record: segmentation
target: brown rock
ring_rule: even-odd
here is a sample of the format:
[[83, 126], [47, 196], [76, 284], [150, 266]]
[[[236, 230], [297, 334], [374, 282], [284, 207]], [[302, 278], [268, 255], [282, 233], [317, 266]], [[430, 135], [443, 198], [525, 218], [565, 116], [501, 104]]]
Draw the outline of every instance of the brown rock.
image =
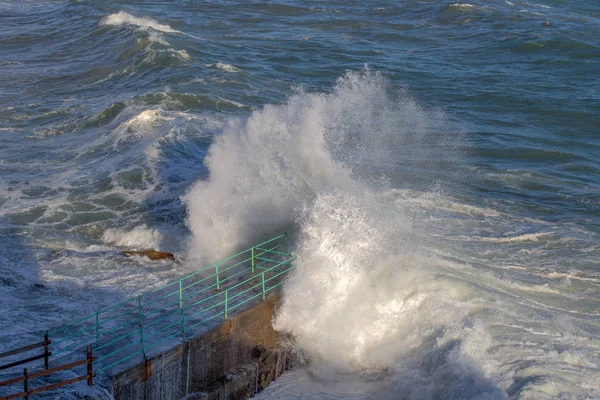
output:
[[163, 252], [157, 251], [153, 249], [147, 249], [149, 250], [138, 251], [130, 250], [122, 252], [126, 256], [133, 256], [135, 255], [147, 257], [151, 260], [159, 260], [164, 259], [175, 260], [174, 254], [167, 252]]

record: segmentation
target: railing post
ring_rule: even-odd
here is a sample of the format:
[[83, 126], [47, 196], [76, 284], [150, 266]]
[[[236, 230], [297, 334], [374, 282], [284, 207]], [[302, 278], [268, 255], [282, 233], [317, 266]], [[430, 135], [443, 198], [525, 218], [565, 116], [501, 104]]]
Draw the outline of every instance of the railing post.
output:
[[92, 349], [91, 345], [88, 345], [87, 350], [87, 373], [88, 377], [87, 381], [89, 387], [93, 385], [93, 368], [92, 364], [93, 360], [92, 353]]
[[[28, 391], [28, 379], [27, 368], [24, 368], [24, 382], [23, 380], [24, 386], [24, 392], [27, 393]], [[24, 398], [27, 400], [29, 399], [28, 395], [26, 394]]]
[[49, 337], [47, 329], [44, 336], [44, 343], [45, 341], [44, 348], [44, 365], [45, 369], [48, 369], [49, 367]]
[[225, 294], [225, 304], [224, 319], [227, 320], [228, 318], [228, 289], [226, 289]]
[[262, 272], [262, 296], [263, 302], [265, 299], [265, 272]]
[[183, 299], [182, 290], [183, 292], [182, 285], [182, 279], [180, 279], [179, 282], [179, 302], [181, 314], [181, 325], [182, 339], [185, 341], [186, 336], [185, 331], [185, 311], [183, 305]]
[[96, 347], [98, 347], [99, 341], [99, 314], [97, 311], [95, 318], [95, 339]]
[[219, 266], [218, 262], [216, 263], [215, 264], [216, 275], [216, 279], [217, 291], [221, 290], [220, 289], [219, 271]]
[[141, 295], [137, 297], [138, 306], [139, 318], [139, 325], [141, 337], [141, 348], [142, 354], [144, 359], [146, 359], [145, 349], [144, 340], [143, 318], [143, 314], [141, 302]]
[[252, 274], [256, 273], [255, 272], [256, 262], [256, 251], [254, 245], [252, 248]]

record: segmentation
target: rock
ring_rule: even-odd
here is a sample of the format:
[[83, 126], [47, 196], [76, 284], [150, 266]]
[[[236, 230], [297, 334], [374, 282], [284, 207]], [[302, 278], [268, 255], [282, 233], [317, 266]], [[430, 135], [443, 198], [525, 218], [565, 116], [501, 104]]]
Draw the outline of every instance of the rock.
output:
[[149, 250], [137, 251], [131, 250], [123, 251], [124, 256], [133, 256], [135, 255], [147, 257], [151, 260], [156, 260], [167, 259], [175, 261], [175, 257], [173, 253], [157, 251], [153, 249], [147, 249]]

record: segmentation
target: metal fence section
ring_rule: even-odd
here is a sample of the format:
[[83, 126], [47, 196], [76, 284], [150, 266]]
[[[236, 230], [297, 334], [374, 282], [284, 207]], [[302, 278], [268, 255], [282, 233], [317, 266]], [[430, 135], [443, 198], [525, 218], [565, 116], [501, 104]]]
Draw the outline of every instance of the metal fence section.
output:
[[126, 363], [142, 359], [171, 347], [176, 340], [185, 340], [245, 309], [253, 302], [263, 301], [268, 293], [283, 284], [285, 276], [295, 267], [295, 256], [286, 252], [287, 233], [268, 240], [175, 281], [100, 311], [67, 325], [49, 332], [52, 342], [52, 352], [54, 356], [67, 355], [92, 343], [97, 364], [96, 371], [106, 371]]

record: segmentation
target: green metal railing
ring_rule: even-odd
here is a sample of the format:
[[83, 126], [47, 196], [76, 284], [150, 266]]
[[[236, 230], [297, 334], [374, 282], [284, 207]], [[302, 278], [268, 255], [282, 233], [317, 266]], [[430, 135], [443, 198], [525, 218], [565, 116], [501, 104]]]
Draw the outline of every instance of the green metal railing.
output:
[[185, 341], [207, 328], [207, 324], [215, 324], [219, 321], [227, 319], [235, 313], [241, 312], [244, 305], [248, 306], [254, 301], [263, 301], [268, 293], [283, 284], [285, 276], [295, 267], [295, 256], [284, 251], [287, 243], [287, 234], [282, 234], [163, 286], [144, 293], [49, 332], [54, 356], [67, 355], [80, 348], [84, 348], [91, 343], [94, 349], [95, 363], [101, 364], [97, 371], [106, 371], [138, 356], [144, 359], [151, 353], [173, 345], [173, 340], [178, 337]]

